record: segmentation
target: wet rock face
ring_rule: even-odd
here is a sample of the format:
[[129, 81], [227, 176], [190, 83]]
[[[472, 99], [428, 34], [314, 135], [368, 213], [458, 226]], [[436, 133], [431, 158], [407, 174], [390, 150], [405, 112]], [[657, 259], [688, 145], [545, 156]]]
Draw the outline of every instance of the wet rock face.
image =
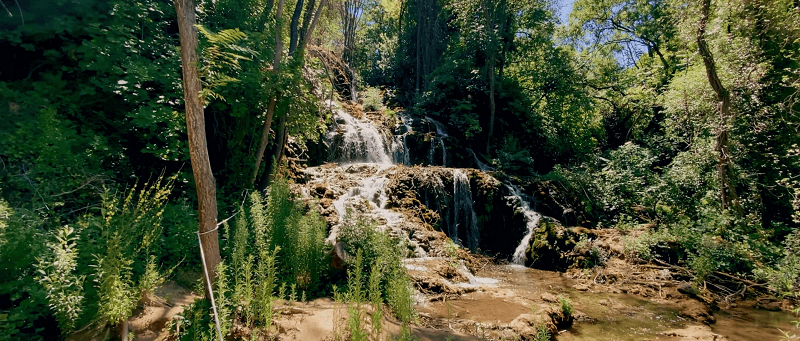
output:
[[[463, 210], [458, 208], [455, 187], [454, 170], [440, 167], [410, 168], [402, 167], [392, 176], [387, 184], [387, 192], [391, 206], [404, 211], [410, 211], [432, 229], [445, 232], [460, 239], [460, 245], [468, 246], [467, 236], [471, 233], [466, 223]], [[496, 179], [485, 173], [470, 169], [460, 169], [468, 178], [472, 207], [475, 213], [478, 237], [477, 251], [487, 254], [497, 255], [501, 258], [509, 258], [512, 254], [525, 233], [525, 218], [515, 210], [514, 203], [509, 201], [507, 188]]]

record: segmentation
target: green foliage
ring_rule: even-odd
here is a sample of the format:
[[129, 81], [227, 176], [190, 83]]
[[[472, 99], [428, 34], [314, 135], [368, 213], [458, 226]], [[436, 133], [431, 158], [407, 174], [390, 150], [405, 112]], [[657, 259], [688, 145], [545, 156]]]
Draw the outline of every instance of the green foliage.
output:
[[207, 104], [211, 99], [226, 100], [215, 90], [230, 83], [238, 82], [240, 80], [230, 75], [240, 70], [240, 60], [249, 60], [249, 56], [256, 53], [241, 44], [247, 39], [247, 35], [238, 29], [228, 29], [215, 33], [198, 24], [197, 28], [207, 44], [201, 48], [200, 65], [198, 72], [202, 82], [202, 88], [200, 96]]
[[540, 326], [536, 327], [536, 333], [533, 340], [536, 341], [549, 341], [551, 340], [551, 336], [550, 332], [546, 326]]
[[[795, 323], [795, 332], [780, 330], [784, 334], [781, 340], [782, 341], [791, 341], [800, 338], [800, 335], [796, 334], [797, 331], [800, 330], [800, 320], [793, 321], [794, 325]], [[792, 311], [796, 316], [800, 315], [800, 307], [793, 309]]]
[[766, 267], [756, 269], [755, 274], [756, 277], [767, 281], [772, 289], [783, 295], [797, 297], [800, 290], [800, 231], [796, 230], [785, 238], [783, 242], [781, 256], [774, 267]]
[[339, 241], [345, 243], [348, 254], [362, 254], [363, 259], [356, 265], [352, 256], [349, 261], [348, 280], [348, 290], [352, 293], [348, 299], [363, 302], [368, 298], [375, 298], [376, 293], [365, 293], [364, 288], [373, 288], [375, 284], [368, 281], [363, 274], [370, 274], [377, 268], [383, 275], [380, 282], [381, 294], [387, 304], [396, 317], [405, 323], [413, 321], [416, 317], [416, 313], [413, 307], [412, 290], [410, 281], [401, 262], [405, 255], [403, 251], [407, 249], [398, 241], [394, 240], [385, 233], [378, 231], [374, 222], [362, 217], [351, 217], [345, 219], [345, 224], [340, 228]]
[[230, 296], [227, 271], [228, 269], [224, 262], [220, 262], [216, 269], [217, 276], [214, 285], [214, 295], [217, 315], [219, 319], [221, 334], [225, 337], [230, 333], [233, 322], [233, 308]]
[[86, 222], [88, 228], [98, 228], [90, 236], [99, 239], [96, 253], [92, 253], [94, 274], [98, 297], [98, 315], [102, 320], [114, 324], [129, 317], [141, 293], [135, 291], [137, 280], [133, 267], [142, 253], [147, 254], [151, 245], [161, 233], [160, 222], [168, 195], [172, 187], [173, 177], [163, 182], [160, 178], [150, 185], [144, 185], [139, 190], [136, 186], [130, 190], [121, 202], [116, 196], [104, 195], [101, 219], [91, 219]]
[[50, 308], [54, 311], [62, 335], [66, 335], [73, 331], [76, 323], [81, 314], [84, 295], [83, 290], [83, 284], [85, 276], [76, 275], [77, 259], [77, 253], [76, 244], [78, 237], [74, 235], [75, 229], [65, 226], [56, 230], [55, 241], [48, 243], [47, 247], [51, 254], [46, 258], [40, 258], [36, 266], [38, 273], [42, 276], [37, 279], [39, 283], [45, 287]]
[[382, 112], [384, 107], [382, 101], [383, 101], [382, 96], [380, 89], [372, 87], [368, 87], [370, 88], [365, 89], [362, 95], [362, 102], [363, 108], [367, 111], [375, 111]]
[[565, 296], [559, 294], [558, 298], [560, 302], [561, 309], [565, 317], [568, 319], [572, 316], [573, 310], [572, 303], [570, 299]]

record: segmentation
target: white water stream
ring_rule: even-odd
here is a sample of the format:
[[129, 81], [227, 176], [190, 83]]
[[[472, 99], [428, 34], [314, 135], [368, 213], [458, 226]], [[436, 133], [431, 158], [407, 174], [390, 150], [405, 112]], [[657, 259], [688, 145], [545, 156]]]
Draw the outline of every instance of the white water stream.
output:
[[342, 138], [341, 143], [338, 147], [340, 153], [336, 159], [337, 162], [346, 163], [363, 162], [383, 164], [387, 165], [392, 164], [392, 159], [389, 155], [382, 136], [373, 123], [367, 119], [363, 120], [358, 120], [340, 108], [334, 111], [334, 118], [336, 122], [343, 122], [336, 125], [336, 128], [329, 131], [326, 136], [333, 146], [337, 146], [337, 142], [336, 137], [340, 135]]
[[527, 231], [514, 253], [512, 257], [512, 261], [514, 264], [523, 265], [526, 259], [526, 252], [533, 234], [538, 226], [542, 217], [539, 213], [531, 209], [529, 201], [523, 199], [523, 195], [517, 187], [511, 184], [505, 184], [512, 194], [511, 196], [519, 201], [519, 205], [525, 218]]
[[461, 226], [466, 233], [466, 246], [472, 250], [476, 250], [479, 246], [479, 233], [477, 225], [477, 216], [474, 210], [469, 179], [461, 170], [453, 169], [454, 193], [454, 216], [450, 228], [450, 237], [458, 244], [458, 232]]

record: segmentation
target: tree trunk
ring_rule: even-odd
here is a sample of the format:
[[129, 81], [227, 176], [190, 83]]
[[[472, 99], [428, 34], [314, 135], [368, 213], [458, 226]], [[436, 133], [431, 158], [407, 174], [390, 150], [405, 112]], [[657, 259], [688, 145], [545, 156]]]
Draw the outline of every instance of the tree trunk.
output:
[[299, 40], [301, 48], [307, 34], [311, 21], [314, 16], [314, 12], [316, 3], [316, 0], [307, 0], [306, 7], [303, 16], [303, 20], [299, 34]]
[[290, 34], [289, 51], [289, 55], [293, 55], [297, 47], [299, 38], [299, 29], [298, 29], [302, 12], [304, 0], [297, 0], [290, 24]]
[[737, 214], [742, 215], [742, 209], [739, 202], [733, 175], [732, 163], [730, 159], [729, 146], [729, 124], [732, 124], [733, 116], [730, 110], [730, 93], [722, 84], [718, 76], [713, 56], [705, 39], [706, 26], [709, 20], [710, 0], [702, 0], [701, 15], [696, 37], [699, 53], [703, 60], [709, 82], [716, 94], [719, 105], [719, 125], [716, 133], [715, 150], [718, 154], [717, 172], [720, 184], [719, 190], [722, 209], [734, 209]]
[[[264, 156], [269, 140], [269, 133], [274, 115], [274, 111], [277, 100], [275, 95], [270, 101], [268, 105], [266, 121], [262, 129], [262, 135], [255, 161], [251, 184], [255, 187], [255, 182], [257, 178], [258, 172]], [[276, 39], [275, 54], [273, 64], [273, 70], [276, 74], [278, 72], [281, 60], [283, 42], [281, 33], [282, 23], [281, 19], [284, 2], [284, 0], [279, 0], [276, 15], [276, 28], [275, 33]]]
[[217, 227], [217, 208], [215, 182], [210, 164], [205, 129], [205, 122], [202, 103], [199, 97], [201, 87], [197, 69], [198, 56], [196, 51], [198, 42], [196, 25], [195, 8], [193, 0], [174, 0], [178, 21], [181, 50], [181, 62], [183, 74], [183, 85], [189, 148], [193, 173], [195, 180], [198, 200], [199, 231], [205, 262], [208, 282], [213, 283], [216, 276], [216, 268], [220, 261]]
[[416, 0], [417, 21], [416, 26], [416, 67], [415, 74], [416, 72], [415, 87], [415, 93], [418, 94], [420, 93], [421, 81], [421, 48], [422, 40], [421, 42], [422, 9], [420, 3], [423, 0]]
[[315, 13], [310, 25], [308, 25], [307, 29], [304, 29], [304, 37], [302, 37], [301, 45], [299, 49], [303, 51], [310, 41], [322, 11], [327, 4], [327, 0], [321, 0], [320, 4]]
[[495, 84], [494, 65], [495, 63], [494, 56], [491, 56], [489, 71], [490, 85], [490, 91], [489, 95], [490, 103], [490, 118], [488, 134], [486, 148], [486, 152], [487, 156], [491, 156], [491, 142], [493, 134], [496, 108], [495, 103]]
[[262, 176], [262, 180], [258, 189], [260, 192], [264, 192], [272, 181], [272, 175], [279, 166], [280, 158], [282, 156], [286, 138], [286, 123], [287, 119], [285, 115], [279, 118], [278, 123], [278, 127], [276, 131], [275, 146], [272, 151], [271, 162], [267, 164], [264, 174]]

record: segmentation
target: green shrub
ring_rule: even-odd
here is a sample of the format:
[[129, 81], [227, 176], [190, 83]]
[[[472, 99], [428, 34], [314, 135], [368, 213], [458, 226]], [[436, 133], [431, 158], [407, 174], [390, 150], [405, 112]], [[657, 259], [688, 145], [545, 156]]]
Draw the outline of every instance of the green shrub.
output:
[[77, 262], [77, 253], [76, 242], [78, 238], [73, 234], [75, 229], [65, 226], [56, 230], [55, 240], [46, 244], [51, 254], [44, 258], [39, 258], [36, 267], [39, 274], [38, 282], [45, 287], [47, 299], [50, 307], [54, 312], [60, 328], [62, 335], [66, 335], [74, 330], [75, 325], [83, 309], [82, 303], [84, 297], [83, 290], [83, 284], [85, 276], [76, 274]]
[[[370, 274], [376, 267], [383, 275], [380, 283], [381, 295], [395, 316], [405, 323], [415, 320], [416, 316], [413, 306], [411, 283], [402, 264], [405, 247], [401, 241], [393, 239], [385, 233], [378, 231], [375, 222], [361, 217], [353, 217], [347, 216], [340, 230], [339, 240], [345, 243], [347, 253], [352, 254], [363, 254], [363, 261], [356, 264], [353, 256], [349, 261], [349, 268], [360, 267], [360, 271], [348, 273], [348, 283], [354, 280], [353, 275], [361, 282], [356, 288], [356, 293], [362, 292], [364, 287], [369, 287], [368, 279], [358, 274]], [[363, 300], [369, 295], [361, 293], [354, 297]]]
[[558, 298], [560, 302], [562, 313], [564, 314], [565, 318], [569, 319], [572, 315], [573, 311], [573, 308], [571, 300], [565, 296], [559, 294]]
[[534, 336], [533, 341], [549, 341], [551, 340], [551, 336], [550, 332], [547, 327], [543, 326], [537, 326], [536, 329], [536, 333]]
[[368, 87], [362, 95], [363, 106], [364, 110], [369, 111], [377, 111], [379, 112], [383, 110], [383, 107], [381, 91], [377, 88], [372, 87]]

